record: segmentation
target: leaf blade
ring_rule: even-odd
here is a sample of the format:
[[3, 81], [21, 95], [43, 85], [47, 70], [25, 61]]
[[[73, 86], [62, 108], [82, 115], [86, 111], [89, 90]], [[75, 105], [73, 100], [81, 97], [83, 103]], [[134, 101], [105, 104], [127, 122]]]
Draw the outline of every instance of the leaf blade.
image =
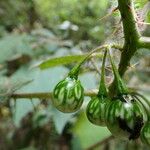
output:
[[85, 57], [86, 57], [87, 54], [82, 54], [84, 55], [71, 55], [60, 57], [59, 57], [48, 59], [45, 61], [44, 61], [37, 66], [41, 69], [46, 69], [51, 67], [55, 67], [60, 65], [64, 65], [80, 61], [82, 59]]

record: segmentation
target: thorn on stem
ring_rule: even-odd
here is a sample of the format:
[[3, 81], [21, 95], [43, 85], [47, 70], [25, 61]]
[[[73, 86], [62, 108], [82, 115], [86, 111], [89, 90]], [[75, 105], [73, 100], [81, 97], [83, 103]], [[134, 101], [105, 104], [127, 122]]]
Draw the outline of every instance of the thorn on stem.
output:
[[118, 10], [118, 7], [115, 7], [112, 11], [101, 18], [98, 20], [100, 21], [107, 18], [111, 15], [116, 11]]
[[130, 4], [127, 4], [128, 9], [131, 11], [132, 11], [132, 6], [131, 8]]

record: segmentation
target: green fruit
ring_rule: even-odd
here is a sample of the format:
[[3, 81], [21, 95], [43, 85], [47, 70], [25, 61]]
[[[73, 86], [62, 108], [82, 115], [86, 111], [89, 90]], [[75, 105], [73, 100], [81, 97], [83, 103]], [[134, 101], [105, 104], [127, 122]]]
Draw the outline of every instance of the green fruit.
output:
[[106, 123], [108, 128], [112, 134], [116, 137], [123, 139], [136, 139], [139, 137], [141, 129], [143, 125], [144, 121], [143, 113], [138, 104], [137, 104], [135, 99], [129, 95], [123, 95], [121, 96], [113, 99], [110, 103], [107, 109], [106, 116]]
[[54, 89], [53, 94], [53, 99], [52, 101], [55, 107], [59, 110], [66, 113], [78, 111], [81, 106], [83, 102], [84, 96], [84, 90], [79, 80], [72, 78], [68, 77], [58, 83]]
[[143, 125], [145, 121], [145, 117], [144, 113], [145, 113], [137, 101], [137, 100], [135, 97], [131, 96], [125, 84], [121, 78], [116, 66], [109, 52], [109, 56], [114, 75], [116, 90], [116, 95], [110, 103], [107, 109], [106, 116], [106, 123], [108, 128], [113, 135], [121, 139], [136, 139], [140, 136], [140, 132]]
[[86, 111], [86, 113], [88, 120], [92, 123], [96, 125], [105, 126], [106, 126], [105, 119], [105, 114], [107, 106], [109, 102], [109, 99], [105, 97], [106, 98], [94, 97], [88, 104]]
[[107, 105], [109, 101], [108, 94], [108, 90], [105, 84], [105, 75], [104, 77], [105, 71], [105, 64], [107, 53], [107, 51], [105, 51], [102, 64], [101, 71], [101, 77], [100, 82], [99, 91], [97, 95], [97, 96], [92, 99], [91, 100], [88, 105], [86, 110], [86, 114], [89, 121], [94, 124], [97, 125], [104, 126], [106, 125], [105, 120], [105, 113]]
[[144, 96], [139, 94], [139, 96], [137, 92], [136, 94], [134, 93], [135, 94], [131, 93], [132, 94], [132, 98], [133, 96], [134, 98], [143, 112], [144, 123], [145, 121], [146, 123], [149, 119], [150, 111], [149, 99], [148, 101]]
[[146, 122], [143, 127], [140, 134], [140, 138], [143, 143], [150, 146], [150, 104], [149, 100], [142, 95], [138, 93], [135, 93], [134, 96], [136, 97], [137, 101], [139, 101], [142, 105], [145, 110], [145, 116], [147, 116], [147, 118]]
[[150, 147], [150, 121], [146, 123], [145, 124], [142, 129], [141, 131], [140, 138], [143, 143], [149, 145]]

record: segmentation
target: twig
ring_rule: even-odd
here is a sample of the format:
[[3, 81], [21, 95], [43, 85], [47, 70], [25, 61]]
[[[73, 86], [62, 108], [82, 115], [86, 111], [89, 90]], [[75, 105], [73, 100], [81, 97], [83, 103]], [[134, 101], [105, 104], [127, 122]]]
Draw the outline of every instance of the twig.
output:
[[36, 111], [36, 107], [31, 98], [30, 100], [34, 110], [35, 113]]
[[[45, 99], [45, 100], [50, 99], [53, 97], [51, 92], [47, 93], [49, 92], [45, 92], [41, 93], [15, 93], [10, 96], [12, 98], [17, 99], [21, 99], [19, 98], [23, 99], [21, 98], [33, 99], [31, 98]], [[84, 95], [86, 96], [90, 96], [89, 97], [97, 95], [97, 91], [98, 92], [95, 88], [95, 90], [85, 91]]]
[[101, 21], [107, 18], [112, 15], [112, 14], [118, 10], [118, 7], [115, 7], [112, 11], [101, 18], [98, 20]]
[[101, 74], [101, 73], [98, 67], [93, 59], [91, 59], [91, 62], [96, 71], [100, 76]]
[[[45, 92], [41, 93], [14, 93], [10, 95], [10, 98], [17, 99], [15, 100], [25, 98], [30, 99], [34, 98], [46, 100], [48, 99], [52, 99], [53, 97], [53, 96], [52, 92]], [[92, 97], [97, 95], [98, 91], [98, 89], [90, 89], [92, 90], [88, 90], [84, 92], [84, 96]], [[130, 90], [134, 91], [138, 90], [143, 91], [141, 90], [149, 92], [149, 89], [142, 87], [143, 88], [137, 87], [129, 87]]]
[[102, 145], [108, 143], [109, 141], [114, 139], [114, 136], [112, 135], [103, 140], [98, 142], [91, 146], [86, 149], [87, 150], [94, 150], [94, 148], [98, 148], [97, 147]]
[[145, 48], [150, 50], [150, 37], [141, 37], [139, 40], [139, 46], [138, 44], [139, 48]]

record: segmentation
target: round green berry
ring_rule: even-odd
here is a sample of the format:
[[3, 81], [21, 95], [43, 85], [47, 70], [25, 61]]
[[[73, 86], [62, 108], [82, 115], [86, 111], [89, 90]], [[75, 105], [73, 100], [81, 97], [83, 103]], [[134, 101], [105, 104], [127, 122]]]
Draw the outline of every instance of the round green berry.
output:
[[150, 121], [148, 122], [146, 122], [141, 131], [140, 138], [143, 143], [150, 146]]
[[58, 83], [54, 89], [53, 94], [53, 99], [52, 101], [55, 107], [59, 110], [66, 113], [73, 112], [77, 111], [81, 106], [83, 102], [84, 96], [84, 90], [80, 82], [80, 80], [68, 77]]
[[140, 132], [143, 125], [144, 121], [143, 113], [138, 104], [137, 104], [135, 99], [134, 99], [129, 95], [123, 95], [121, 96], [113, 99], [110, 103], [107, 109], [106, 118], [106, 123], [108, 128], [112, 134], [116, 137], [123, 139], [136, 139], [140, 136]]
[[106, 98], [101, 98], [97, 96], [90, 100], [86, 109], [86, 113], [88, 120], [92, 123], [96, 125], [104, 126], [106, 125], [105, 120], [105, 114], [107, 106], [109, 102], [109, 99], [105, 97]]

